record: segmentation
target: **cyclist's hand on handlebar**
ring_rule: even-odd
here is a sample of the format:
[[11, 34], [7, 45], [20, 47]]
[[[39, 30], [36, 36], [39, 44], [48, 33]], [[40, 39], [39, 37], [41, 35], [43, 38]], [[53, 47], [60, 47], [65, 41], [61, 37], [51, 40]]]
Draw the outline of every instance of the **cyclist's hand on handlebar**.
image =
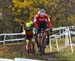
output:
[[50, 28], [46, 28], [48, 29], [45, 29], [45, 31], [49, 31], [52, 32], [52, 27], [50, 30]]
[[44, 30], [48, 32], [50, 29], [48, 28]]

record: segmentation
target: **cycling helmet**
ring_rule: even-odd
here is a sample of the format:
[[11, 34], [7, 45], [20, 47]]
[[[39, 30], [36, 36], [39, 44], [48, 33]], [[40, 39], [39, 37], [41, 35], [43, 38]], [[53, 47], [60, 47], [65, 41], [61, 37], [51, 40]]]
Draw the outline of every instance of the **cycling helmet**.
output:
[[40, 16], [44, 16], [45, 14], [45, 10], [43, 9], [42, 8], [39, 12]]
[[26, 27], [31, 27], [33, 23], [34, 22], [30, 21], [26, 23]]

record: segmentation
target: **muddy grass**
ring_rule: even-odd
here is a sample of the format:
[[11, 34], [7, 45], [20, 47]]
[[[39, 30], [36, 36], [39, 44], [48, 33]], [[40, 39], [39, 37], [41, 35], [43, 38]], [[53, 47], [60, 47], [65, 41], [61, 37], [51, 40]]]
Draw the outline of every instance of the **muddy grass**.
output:
[[2, 45], [1, 43], [0, 48], [0, 58], [12, 58], [10, 59], [19, 58], [26, 58], [37, 59], [44, 60], [48, 59], [48, 58], [50, 55], [53, 59], [54, 56], [52, 54], [48, 53], [44, 54], [46, 55], [40, 56], [38, 52], [35, 52], [35, 54], [28, 54], [25, 49], [25, 44], [23, 43], [18, 43], [16, 44], [10, 44]]
[[[15, 58], [16, 56], [17, 58], [20, 57], [20, 58], [33, 58], [33, 59], [40, 59], [36, 57], [38, 56], [38, 52], [37, 55], [35, 54], [34, 56], [33, 54], [28, 54], [25, 49], [25, 44], [24, 43], [17, 43], [17, 44], [6, 44], [6, 45], [0, 45], [0, 57], [2, 57], [2, 58]], [[36, 55], [36, 56], [35, 55]]]
[[[31, 59], [40, 59], [40, 60], [47, 60], [47, 59], [51, 61], [58, 61], [59, 60], [59, 61], [63, 61], [64, 58], [64, 61], [72, 61], [72, 60], [69, 60], [69, 58], [71, 58], [71, 56], [74, 56], [75, 57], [75, 53], [72, 54], [70, 53], [70, 50], [65, 51], [64, 49], [63, 51], [60, 52], [54, 51], [54, 52], [46, 52], [46, 54], [42, 56], [39, 56], [39, 53], [38, 52], [35, 52], [35, 54], [27, 54], [26, 50], [25, 50], [25, 43], [23, 42], [22, 43], [13, 43], [13, 44], [12, 43], [10, 44], [9, 43], [5, 45], [0, 44], [0, 58], [11, 58], [11, 59], [14, 59], [14, 58], [31, 58]], [[74, 59], [73, 57], [72, 59]], [[57, 59], [58, 59], [58, 60]], [[60, 59], [60, 60], [59, 59]]]

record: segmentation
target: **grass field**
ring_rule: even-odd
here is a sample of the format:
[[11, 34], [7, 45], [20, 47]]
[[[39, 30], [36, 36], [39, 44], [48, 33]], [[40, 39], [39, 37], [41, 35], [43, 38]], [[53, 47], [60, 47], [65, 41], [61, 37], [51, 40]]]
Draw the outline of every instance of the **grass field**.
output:
[[[0, 44], [0, 58], [12, 58], [10, 59], [19, 58], [25, 58], [38, 59], [42, 60], [46, 59], [44, 60], [49, 59], [50, 61], [75, 61], [75, 47], [72, 48], [74, 48], [74, 52], [72, 54], [70, 47], [64, 48], [66, 49], [61, 49], [59, 52], [55, 50], [56, 46], [55, 41], [52, 41], [52, 47], [53, 51], [51, 52], [49, 52], [49, 48], [47, 46], [46, 50], [46, 54], [42, 56], [39, 56], [39, 54], [37, 51], [34, 55], [32, 54], [27, 54], [25, 51], [25, 43], [21, 42], [22, 43], [16, 43], [18, 44], [15, 43], [11, 44], [13, 43], [9, 44], [9, 43], [4, 46], [5, 45]], [[59, 46], [63, 46], [64, 44], [64, 39], [60, 39], [58, 40], [59, 42]], [[75, 39], [73, 37], [73, 43]], [[59, 60], [57, 60], [57, 59], [58, 59]]]

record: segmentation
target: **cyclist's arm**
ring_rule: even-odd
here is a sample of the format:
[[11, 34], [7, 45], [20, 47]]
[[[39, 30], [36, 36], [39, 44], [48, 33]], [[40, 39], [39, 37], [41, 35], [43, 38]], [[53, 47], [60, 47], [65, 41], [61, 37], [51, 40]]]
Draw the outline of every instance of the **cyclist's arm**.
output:
[[51, 30], [52, 28], [52, 24], [49, 17], [48, 18], [48, 26]]
[[34, 27], [38, 29], [39, 28], [37, 22], [36, 15], [34, 18], [34, 23], [33, 21]]

